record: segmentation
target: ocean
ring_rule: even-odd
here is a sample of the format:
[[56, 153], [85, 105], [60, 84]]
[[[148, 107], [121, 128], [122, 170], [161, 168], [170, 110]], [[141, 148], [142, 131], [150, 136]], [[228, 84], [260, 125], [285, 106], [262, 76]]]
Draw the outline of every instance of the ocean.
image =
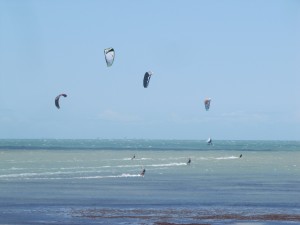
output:
[[[0, 224], [117, 224], [151, 224], [155, 225], [186, 224], [211, 224], [215, 225], [228, 224], [242, 225], [289, 224], [300, 224], [300, 141], [215, 141], [210, 146], [203, 140], [140, 140], [136, 139], [108, 140], [97, 139], [89, 140], [61, 140], [51, 139], [23, 140], [1, 139], [0, 144]], [[143, 169], [147, 170], [144, 176], [140, 175]], [[187, 164], [189, 157], [192, 163]]]

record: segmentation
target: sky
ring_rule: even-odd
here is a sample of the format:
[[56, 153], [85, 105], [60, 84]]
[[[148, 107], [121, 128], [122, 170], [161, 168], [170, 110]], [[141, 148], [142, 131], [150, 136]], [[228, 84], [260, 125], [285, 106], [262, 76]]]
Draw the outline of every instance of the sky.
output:
[[[292, 0], [239, 1], [235, 0], [222, 1], [218, 0], [203, 1], [193, 0], [153, 0], [149, 1], [131, 0], [126, 1], [118, 0], [103, 1], [99, 0], [0, 0], [0, 138], [101, 138], [188, 139], [201, 140], [209, 138], [223, 140], [300, 140], [300, 1]], [[112, 66], [107, 68], [103, 51], [109, 47], [114, 47], [116, 56]], [[154, 72], [148, 88], [144, 88], [142, 84], [144, 73], [150, 70]], [[55, 97], [61, 93], [65, 93], [69, 96], [60, 100], [61, 109], [57, 109], [54, 104]], [[204, 98], [212, 98], [210, 110], [206, 111], [204, 107]]]

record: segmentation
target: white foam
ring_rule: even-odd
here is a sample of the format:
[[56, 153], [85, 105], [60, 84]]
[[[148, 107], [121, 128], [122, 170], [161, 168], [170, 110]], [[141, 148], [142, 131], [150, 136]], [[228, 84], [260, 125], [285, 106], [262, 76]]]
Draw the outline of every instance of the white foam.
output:
[[123, 158], [124, 161], [133, 160], [135, 161], [140, 160], [152, 160], [152, 158], [137, 158], [137, 157], [133, 159], [131, 158]]
[[141, 175], [139, 174], [130, 174], [124, 173], [120, 175], [115, 175], [99, 176], [93, 176], [79, 177], [75, 177], [72, 179], [96, 179], [111, 178], [121, 178], [136, 177], [141, 177]]
[[182, 166], [187, 164], [185, 163], [169, 163], [167, 164], [157, 164], [147, 165], [144, 167], [167, 167], [178, 166]]
[[[142, 175], [138, 174], [134, 174], [124, 173], [120, 175], [116, 175], [98, 176], [82, 176], [78, 177], [74, 176], [62, 177], [51, 177], [51, 175], [73, 174], [75, 174], [87, 172], [87, 171], [66, 172], [57, 171], [59, 172], [54, 172], [34, 173], [28, 173], [12, 174], [0, 175], [0, 179], [4, 179], [19, 178], [29, 180], [53, 180], [72, 179], [94, 179], [113, 178], [122, 178], [135, 177], [139, 177]], [[42, 177], [48, 175], [50, 177]]]
[[47, 172], [36, 173], [34, 172], [30, 173], [26, 173], [10, 174], [0, 175], [0, 178], [15, 178], [22, 177], [20, 178], [27, 177], [45, 176], [59, 175], [74, 174], [83, 173], [87, 173], [96, 172], [94, 171], [86, 171], [80, 170], [82, 171], [78, 171], [62, 172], [64, 171]]
[[222, 157], [214, 158], [218, 160], [223, 160], [234, 159], [238, 159], [239, 157], [234, 156], [231, 156], [227, 157]]

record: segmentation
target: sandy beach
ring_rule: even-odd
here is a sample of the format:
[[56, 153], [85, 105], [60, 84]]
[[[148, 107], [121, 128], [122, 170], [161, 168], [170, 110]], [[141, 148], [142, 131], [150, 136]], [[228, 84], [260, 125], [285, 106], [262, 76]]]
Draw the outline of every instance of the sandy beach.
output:
[[[88, 209], [86, 210], [76, 210], [71, 213], [73, 217], [85, 218], [100, 222], [103, 218], [107, 221], [111, 220], [112, 224], [116, 220], [136, 220], [140, 221], [140, 224], [169, 225], [178, 225], [176, 224], [185, 225], [196, 225], [226, 224], [284, 224], [294, 222], [295, 224], [300, 223], [300, 215], [288, 214], [267, 214], [259, 213], [255, 214], [239, 213], [235, 214], [215, 211], [195, 210], [162, 209], [142, 210], [127, 210], [105, 209]], [[180, 223], [176, 222], [172, 222], [172, 220], [180, 220], [184, 221]]]

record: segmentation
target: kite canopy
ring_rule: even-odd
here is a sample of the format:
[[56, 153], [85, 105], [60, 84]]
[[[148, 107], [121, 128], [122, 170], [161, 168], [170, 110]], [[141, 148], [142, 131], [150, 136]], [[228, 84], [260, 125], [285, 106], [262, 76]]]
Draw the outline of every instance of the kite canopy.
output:
[[65, 94], [61, 94], [59, 95], [55, 98], [55, 104], [58, 109], [60, 108], [59, 101], [59, 100], [61, 96], [66, 97], [68, 96]]
[[115, 56], [115, 52], [113, 48], [106, 48], [105, 50], [104, 48], [105, 61], [106, 59], [107, 67], [113, 66], [112, 65], [114, 61]]
[[206, 111], [208, 111], [210, 107], [210, 105], [211, 99], [209, 98], [207, 99], [205, 99], [204, 102], [205, 107]]
[[151, 71], [147, 71], [149, 72], [146, 72], [144, 76], [143, 83], [144, 88], [147, 88], [149, 84], [150, 80], [151, 77], [153, 73]]

